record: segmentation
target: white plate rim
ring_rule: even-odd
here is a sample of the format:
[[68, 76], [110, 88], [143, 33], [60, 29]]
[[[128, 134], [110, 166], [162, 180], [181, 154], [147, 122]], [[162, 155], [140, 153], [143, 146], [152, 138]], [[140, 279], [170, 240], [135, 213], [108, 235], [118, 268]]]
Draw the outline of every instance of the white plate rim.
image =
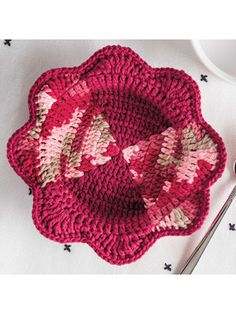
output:
[[192, 45], [199, 58], [206, 67], [215, 74], [221, 78], [233, 84], [236, 84], [236, 77], [228, 74], [220, 69], [208, 58], [203, 49], [201, 45], [199, 40], [191, 40]]

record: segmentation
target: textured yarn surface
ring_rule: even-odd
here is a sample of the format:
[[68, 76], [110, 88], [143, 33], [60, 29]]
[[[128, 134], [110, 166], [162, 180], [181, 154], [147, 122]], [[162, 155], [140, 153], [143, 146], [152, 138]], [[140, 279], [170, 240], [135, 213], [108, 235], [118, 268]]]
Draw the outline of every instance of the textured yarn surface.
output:
[[132, 262], [141, 257], [158, 238], [168, 235], [189, 235], [201, 226], [209, 209], [209, 188], [222, 173], [225, 167], [226, 155], [225, 147], [220, 137], [202, 117], [200, 107], [200, 94], [197, 84], [185, 72], [169, 68], [152, 68], [129, 48], [117, 46], [107, 46], [97, 52], [79, 67], [53, 69], [42, 74], [32, 87], [29, 96], [30, 117], [28, 122], [13, 134], [8, 143], [8, 158], [11, 165], [33, 191], [33, 219], [37, 229], [45, 236], [60, 243], [77, 242], [86, 242], [104, 259], [110, 263], [119, 265]]

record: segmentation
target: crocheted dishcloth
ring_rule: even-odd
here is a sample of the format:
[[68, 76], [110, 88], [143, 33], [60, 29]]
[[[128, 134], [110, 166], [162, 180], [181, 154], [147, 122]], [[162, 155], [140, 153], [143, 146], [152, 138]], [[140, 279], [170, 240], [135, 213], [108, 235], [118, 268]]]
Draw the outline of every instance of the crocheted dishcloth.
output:
[[107, 46], [97, 52], [79, 67], [53, 69], [42, 74], [32, 87], [29, 96], [29, 105], [30, 117], [28, 122], [13, 134], [8, 143], [8, 158], [11, 165], [33, 191], [33, 207], [32, 216], [37, 229], [48, 238], [62, 243], [75, 242], [86, 242], [96, 251], [98, 255], [110, 263], [119, 265], [132, 262], [141, 257], [158, 238], [169, 235], [189, 235], [201, 226], [209, 210], [209, 188], [223, 172], [226, 159], [226, 152], [222, 139], [203, 118], [200, 109], [200, 94], [197, 84], [185, 72], [170, 68], [152, 68], [129, 48], [117, 46]]

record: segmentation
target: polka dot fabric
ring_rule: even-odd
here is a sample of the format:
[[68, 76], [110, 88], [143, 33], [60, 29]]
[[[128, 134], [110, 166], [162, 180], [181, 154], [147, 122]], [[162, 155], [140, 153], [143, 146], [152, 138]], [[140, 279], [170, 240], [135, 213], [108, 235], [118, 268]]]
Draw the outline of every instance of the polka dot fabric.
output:
[[36, 227], [45, 237], [63, 243], [84, 242], [90, 245], [98, 255], [110, 263], [119, 265], [132, 262], [141, 257], [158, 238], [169, 235], [189, 235], [201, 226], [209, 209], [209, 188], [222, 173], [225, 167], [226, 153], [222, 139], [203, 119], [200, 108], [200, 94], [197, 84], [185, 72], [169, 68], [152, 68], [129, 48], [118, 46], [107, 46], [97, 52], [79, 67], [53, 69], [42, 74], [32, 87], [29, 96], [30, 117], [28, 122], [13, 134], [8, 143], [8, 158], [11, 165], [33, 191], [33, 219]]

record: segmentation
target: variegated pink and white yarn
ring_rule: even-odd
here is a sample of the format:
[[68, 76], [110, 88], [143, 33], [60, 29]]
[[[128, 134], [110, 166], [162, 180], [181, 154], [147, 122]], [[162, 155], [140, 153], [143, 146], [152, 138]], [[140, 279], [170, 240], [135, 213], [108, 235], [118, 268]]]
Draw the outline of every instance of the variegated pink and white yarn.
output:
[[43, 235], [53, 240], [64, 243], [71, 242], [86, 242], [106, 261], [118, 265], [132, 262], [141, 257], [158, 238], [168, 235], [185, 235], [190, 234], [200, 227], [209, 209], [209, 188], [223, 172], [226, 159], [226, 151], [221, 138], [203, 119], [200, 109], [200, 94], [197, 84], [184, 72], [169, 68], [152, 68], [129, 48], [117, 46], [109, 46], [100, 50], [79, 67], [54, 69], [46, 72], [34, 83], [29, 95], [30, 119], [23, 127], [15, 132], [8, 143], [8, 158], [11, 165], [32, 189], [34, 197], [33, 204], [33, 219], [36, 226]]

